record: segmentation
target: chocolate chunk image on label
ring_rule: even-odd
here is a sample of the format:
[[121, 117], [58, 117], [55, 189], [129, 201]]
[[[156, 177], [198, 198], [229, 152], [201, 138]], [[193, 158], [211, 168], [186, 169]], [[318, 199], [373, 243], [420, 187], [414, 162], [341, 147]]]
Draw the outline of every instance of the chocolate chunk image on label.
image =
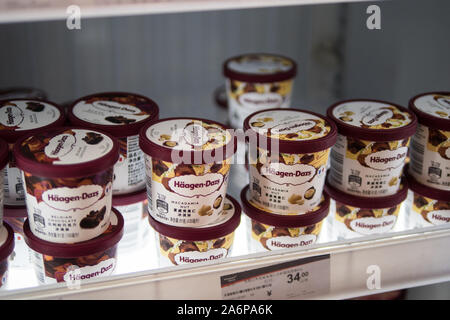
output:
[[83, 138], [81, 139], [84, 141], [88, 144], [93, 145], [95, 145], [99, 143], [103, 140], [103, 136], [100, 134], [93, 132], [86, 132], [86, 136]]
[[92, 229], [98, 226], [104, 218], [106, 211], [106, 207], [105, 205], [102, 209], [94, 211], [90, 211], [90, 213], [84, 218], [80, 221], [80, 227], [84, 229]]
[[446, 141], [447, 141], [447, 137], [439, 130], [431, 128], [429, 128], [429, 136], [428, 141], [432, 146], [436, 147], [438, 146], [442, 143]]
[[363, 150], [367, 145], [362, 141], [351, 137], [347, 137], [347, 149], [350, 153], [355, 154], [356, 154]]
[[26, 109], [35, 112], [42, 112], [45, 108], [45, 106], [41, 103], [33, 101], [30, 101], [26, 103], [27, 105]]
[[440, 148], [439, 146], [438, 152], [442, 158], [447, 159], [445, 160], [450, 160], [450, 146], [441, 146]]
[[105, 120], [115, 124], [128, 124], [136, 122], [136, 120], [134, 119], [129, 119], [123, 116], [107, 116], [109, 117], [105, 117]]

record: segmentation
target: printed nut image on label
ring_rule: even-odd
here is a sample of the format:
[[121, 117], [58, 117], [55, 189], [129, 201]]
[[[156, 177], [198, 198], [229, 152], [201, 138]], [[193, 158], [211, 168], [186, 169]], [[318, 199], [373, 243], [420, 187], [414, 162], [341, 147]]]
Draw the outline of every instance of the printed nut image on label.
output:
[[115, 92], [101, 93], [91, 95], [81, 98], [74, 102], [69, 111], [69, 118], [72, 124], [94, 129], [102, 130], [116, 137], [119, 142], [120, 157], [115, 167], [114, 172], [113, 195], [127, 194], [141, 190], [145, 188], [145, 161], [143, 152], [139, 147], [139, 131], [146, 123], [158, 119], [159, 111], [158, 105], [152, 100], [144, 96], [131, 93]]
[[335, 201], [335, 207], [334, 218], [336, 222], [340, 227], [345, 226], [346, 234], [353, 234], [364, 235], [379, 234], [388, 232], [394, 228], [398, 219], [402, 203], [406, 198], [408, 190], [406, 180], [402, 179], [399, 191], [393, 195], [384, 197], [368, 198], [355, 196], [345, 193], [338, 189], [333, 187], [328, 181], [325, 189]]
[[411, 214], [418, 218], [419, 224], [425, 226], [446, 224], [450, 222], [450, 191], [434, 188], [419, 182], [411, 172], [411, 170], [408, 170], [406, 176], [408, 180], [409, 187], [413, 195], [410, 199], [410, 206], [412, 210]]
[[[159, 122], [150, 126], [147, 130], [147, 139], [156, 146], [163, 147], [165, 152], [158, 152], [154, 145], [143, 149], [146, 155], [147, 189], [149, 200], [149, 212], [157, 221], [174, 226], [181, 226], [198, 227], [212, 224], [218, 221], [222, 216], [228, 181], [229, 172], [234, 149], [221, 155], [216, 161], [205, 159], [197, 164], [192, 163], [190, 157], [183, 159], [179, 162], [172, 162], [172, 150], [186, 151], [185, 155], [192, 151], [200, 152], [200, 156], [204, 150], [215, 150], [223, 148], [231, 141], [231, 135], [220, 125], [209, 122], [178, 119], [165, 122]], [[177, 127], [182, 133], [177, 136], [176, 132]], [[171, 126], [175, 126], [174, 131], [171, 132]]]
[[24, 227], [25, 241], [32, 251], [31, 256], [32, 263], [39, 283], [46, 284], [65, 282], [69, 285], [78, 285], [87, 280], [107, 276], [113, 274], [117, 261], [116, 253], [117, 245], [123, 234], [123, 218], [114, 208], [111, 217], [111, 222], [106, 230], [99, 236], [94, 239], [66, 246], [57, 243], [49, 242], [40, 239], [31, 232], [29, 222], [25, 222]]
[[118, 144], [105, 134], [88, 130], [67, 128], [35, 135], [27, 138], [17, 145], [14, 151], [19, 167], [23, 169], [23, 179], [26, 192], [26, 201], [30, 226], [34, 234], [41, 239], [57, 243], [71, 243], [89, 240], [100, 235], [109, 227], [112, 196], [113, 166], [118, 157]]
[[302, 215], [279, 215], [271, 213], [254, 203], [250, 197], [249, 185], [241, 191], [241, 199], [244, 210], [250, 221], [248, 230], [253, 247], [260, 250], [298, 249], [313, 245], [317, 240], [322, 228], [323, 219], [328, 215], [329, 205], [329, 196], [325, 193], [321, 196], [321, 200], [317, 206], [311, 211]]
[[406, 109], [386, 103], [367, 100], [369, 101], [352, 101], [339, 103], [327, 109], [329, 116], [335, 120], [339, 131], [338, 139], [331, 152], [330, 170], [331, 184], [344, 192], [358, 196], [373, 197], [381, 197], [394, 194], [398, 191], [405, 161], [407, 157], [410, 137], [414, 132], [416, 127], [416, 121], [414, 115], [409, 113]]
[[4, 201], [5, 205], [14, 206], [25, 206], [25, 197], [20, 170], [17, 166], [12, 152], [13, 146], [16, 141], [22, 137], [40, 130], [44, 130], [62, 125], [65, 121], [64, 114], [56, 104], [47, 101], [28, 99], [13, 99], [0, 102], [0, 138], [4, 140], [9, 144], [9, 148], [11, 152], [8, 163], [4, 171]]
[[[274, 143], [264, 148], [254, 146], [263, 144], [260, 139], [256, 144], [250, 139], [249, 144], [250, 152], [248, 152], [250, 181], [251, 200], [269, 212], [277, 214], [302, 214], [312, 210], [320, 204], [330, 149], [336, 138], [335, 130], [325, 119], [310, 113], [289, 109], [269, 110], [257, 113], [246, 119], [245, 127], [280, 144], [278, 153], [273, 150]], [[304, 145], [305, 142], [311, 143], [319, 139], [326, 142], [312, 146], [316, 149]], [[311, 152], [299, 154], [294, 151], [298, 150], [308, 151], [307, 148], [311, 148]], [[285, 141], [293, 145], [282, 145]]]
[[412, 139], [411, 148], [411, 160], [410, 173], [421, 183], [428, 186], [449, 191], [450, 191], [450, 96], [450, 92], [445, 93], [435, 93], [423, 94], [413, 98], [410, 102], [410, 109], [416, 113], [419, 123], [417, 130]]
[[157, 233], [157, 239], [160, 255], [160, 265], [171, 265], [194, 264], [202, 262], [222, 260], [227, 257], [230, 253], [234, 238], [234, 232], [240, 222], [241, 209], [238, 203], [228, 195], [225, 199], [223, 218], [220, 222], [209, 226], [195, 228], [177, 227], [166, 225], [157, 221], [151, 216], [149, 218], [150, 225], [154, 228]]
[[262, 54], [255, 54], [251, 55], [244, 55], [228, 59], [224, 64], [224, 74], [226, 77], [226, 85], [229, 113], [229, 120], [232, 127], [241, 129], [245, 118], [252, 113], [261, 110], [275, 108], [289, 108], [290, 106], [292, 87], [296, 72], [296, 67], [295, 62], [288, 58], [274, 55]]

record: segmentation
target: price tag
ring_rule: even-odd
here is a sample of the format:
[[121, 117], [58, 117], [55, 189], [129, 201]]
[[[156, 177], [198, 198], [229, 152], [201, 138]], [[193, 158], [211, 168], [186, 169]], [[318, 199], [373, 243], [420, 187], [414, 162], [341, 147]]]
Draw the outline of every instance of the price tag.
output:
[[328, 293], [330, 284], [330, 254], [319, 256], [295, 260], [265, 267], [227, 275], [221, 277], [222, 299], [228, 300], [232, 299], [236, 300], [247, 299], [245, 300], [258, 299], [256, 300], [273, 299], [309, 298], [316, 295]]

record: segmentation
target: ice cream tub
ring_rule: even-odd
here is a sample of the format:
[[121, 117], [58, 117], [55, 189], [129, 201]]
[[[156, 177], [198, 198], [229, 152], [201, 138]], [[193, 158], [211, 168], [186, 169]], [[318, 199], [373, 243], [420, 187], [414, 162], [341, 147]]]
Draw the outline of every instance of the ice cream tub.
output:
[[14, 153], [18, 167], [23, 170], [23, 179], [26, 192], [26, 202], [30, 227], [33, 233], [40, 239], [57, 243], [73, 243], [89, 240], [102, 234], [108, 227], [111, 208], [112, 195], [113, 167], [119, 158], [118, 145], [114, 137], [102, 132], [73, 127], [65, 127], [50, 130], [24, 138], [15, 144]]
[[250, 114], [264, 109], [279, 108], [286, 108], [290, 107], [293, 82], [297, 72], [297, 67], [295, 62], [291, 59], [283, 56], [263, 53], [256, 54], [246, 54], [230, 58], [223, 63], [223, 72], [226, 79], [226, 87], [229, 115], [229, 120], [232, 127], [237, 128], [242, 128], [244, 120]]
[[416, 115], [419, 123], [416, 133], [412, 138], [411, 147], [411, 165], [409, 166], [410, 174], [420, 183], [433, 188], [450, 191], [450, 92], [433, 92], [417, 95], [410, 100], [409, 107]]
[[112, 202], [112, 206], [120, 212], [124, 219], [124, 234], [122, 239], [119, 244], [119, 250], [134, 249], [145, 244], [145, 240], [149, 233], [150, 228], [147, 220], [148, 218], [147, 203], [147, 194], [145, 190], [126, 195], [113, 196]]
[[128, 194], [145, 189], [145, 161], [143, 153], [139, 146], [139, 130], [147, 123], [158, 119], [159, 109], [156, 103], [152, 100], [144, 96], [132, 93], [120, 92], [95, 93], [81, 98], [73, 102], [68, 112], [68, 117], [72, 125], [78, 126], [95, 130], [97, 129], [108, 133], [118, 139], [119, 145], [120, 156], [118, 161], [114, 168], [115, 178], [113, 184], [113, 195]]
[[149, 216], [149, 222], [156, 232], [160, 261], [160, 266], [194, 264], [211, 261], [221, 261], [230, 255], [234, 238], [234, 233], [236, 229], [240, 224], [241, 208], [235, 199], [227, 195], [224, 201], [223, 211], [219, 220], [214, 224], [209, 226], [197, 228], [177, 227], [166, 225], [155, 220], [153, 217]]
[[4, 212], [4, 219], [12, 228], [14, 232], [14, 237], [15, 243], [14, 250], [9, 257], [10, 266], [15, 267], [21, 268], [30, 266], [30, 258], [29, 251], [24, 239], [23, 225], [27, 217], [27, 210], [25, 206], [21, 207], [17, 206], [11, 207], [5, 207]]
[[408, 184], [413, 196], [409, 199], [409, 207], [413, 210], [410, 210], [410, 218], [414, 221], [415, 226], [426, 227], [426, 226], [439, 225], [450, 223], [450, 191], [433, 188], [426, 185], [422, 184], [415, 179], [414, 176], [407, 172], [406, 176], [408, 180]]
[[9, 258], [10, 254], [14, 251], [14, 233], [11, 227], [7, 223], [3, 222], [0, 228], [0, 289], [4, 288], [7, 283], [8, 278]]
[[249, 240], [251, 251], [268, 251], [284, 249], [295, 249], [306, 248], [316, 243], [321, 231], [323, 222], [329, 212], [330, 198], [326, 193], [322, 193], [321, 200], [318, 206], [311, 211], [301, 215], [279, 215], [266, 211], [253, 202], [250, 193], [248, 184], [241, 192], [240, 196], [243, 210], [249, 220], [249, 229], [247, 233]]
[[86, 280], [95, 279], [113, 274], [117, 261], [116, 251], [118, 242], [122, 239], [124, 222], [122, 216], [117, 210], [112, 209], [111, 219], [107, 229], [99, 236], [90, 240], [74, 244], [70, 244], [54, 243], [43, 240], [35, 236], [32, 231], [28, 219], [24, 225], [25, 241], [32, 251], [32, 262], [37, 277], [40, 284], [51, 284], [61, 282], [65, 282], [69, 285], [76, 286]]
[[417, 121], [415, 115], [403, 107], [388, 102], [373, 100], [347, 100], [335, 104], [328, 108], [327, 114], [336, 123], [338, 130], [338, 139], [331, 152], [330, 159], [330, 185], [348, 194], [363, 197], [382, 197], [396, 194], [400, 187], [401, 178], [408, 153], [409, 142], [417, 127]]
[[236, 138], [224, 125], [213, 121], [195, 118], [170, 118], [153, 122], [142, 129], [140, 135], [140, 146], [145, 154], [146, 162], [147, 188], [149, 213], [155, 220], [168, 225], [186, 227], [201, 227], [215, 223], [221, 216], [225, 198], [232, 159], [237, 147]]
[[254, 113], [245, 119], [244, 128], [248, 138], [249, 183], [251, 199], [265, 210], [274, 214], [287, 214], [296, 215], [308, 213], [321, 202], [326, 173], [326, 168], [331, 148], [336, 141], [337, 131], [334, 123], [325, 117], [309, 111], [294, 109], [271, 109]]
[[[10, 150], [12, 150], [15, 142], [23, 137], [63, 125], [65, 120], [64, 111], [57, 105], [48, 101], [32, 99], [12, 99], [0, 101], [0, 138], [7, 142]], [[4, 204], [10, 206], [25, 206], [25, 196], [20, 169], [17, 167], [15, 159], [11, 151], [10, 157], [7, 165], [4, 171]]]
[[338, 234], [344, 238], [348, 235], [353, 236], [380, 234], [391, 231], [395, 226], [398, 220], [401, 206], [407, 196], [408, 190], [408, 185], [405, 179], [402, 179], [399, 190], [395, 194], [383, 197], [375, 197], [371, 198], [355, 196], [345, 193], [328, 183], [326, 184], [325, 189], [331, 198], [335, 200], [335, 210], [334, 215], [337, 228]]

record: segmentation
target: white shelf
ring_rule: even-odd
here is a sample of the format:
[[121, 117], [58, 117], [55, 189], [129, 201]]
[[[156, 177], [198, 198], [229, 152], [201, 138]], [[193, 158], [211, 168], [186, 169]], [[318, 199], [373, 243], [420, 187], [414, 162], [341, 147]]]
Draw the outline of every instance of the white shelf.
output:
[[[10, 280], [18, 289], [9, 289], [0, 291], [0, 299], [202, 299], [222, 299], [220, 277], [237, 272], [250, 270], [294, 260], [326, 254], [330, 254], [330, 279], [329, 292], [316, 297], [320, 299], [345, 299], [401, 289], [450, 281], [450, 253], [447, 248], [450, 241], [450, 226], [440, 226], [403, 230], [404, 224], [400, 218], [398, 230], [385, 235], [369, 236], [346, 240], [334, 240], [332, 215], [329, 215], [318, 243], [308, 250], [249, 253], [246, 240], [247, 222], [245, 218], [236, 232], [235, 246], [233, 250], [233, 256], [220, 263], [205, 263], [194, 266], [178, 266], [158, 269], [154, 236], [145, 246], [126, 253], [119, 254], [117, 274], [108, 278], [87, 281], [78, 289], [68, 289], [64, 284], [37, 286], [33, 270], [24, 268], [10, 270]], [[368, 277], [367, 268], [371, 265], [378, 265], [381, 271], [381, 290], [369, 290], [366, 285]], [[402, 211], [403, 221], [407, 219], [408, 213]]]
[[81, 9], [81, 18], [106, 17], [140, 15], [202, 11], [215, 10], [256, 8], [301, 5], [353, 2], [360, 2], [366, 0], [251, 0], [5, 0], [0, 3], [0, 23], [58, 20], [62, 20], [68, 18], [67, 8], [72, 5], [78, 5]]

